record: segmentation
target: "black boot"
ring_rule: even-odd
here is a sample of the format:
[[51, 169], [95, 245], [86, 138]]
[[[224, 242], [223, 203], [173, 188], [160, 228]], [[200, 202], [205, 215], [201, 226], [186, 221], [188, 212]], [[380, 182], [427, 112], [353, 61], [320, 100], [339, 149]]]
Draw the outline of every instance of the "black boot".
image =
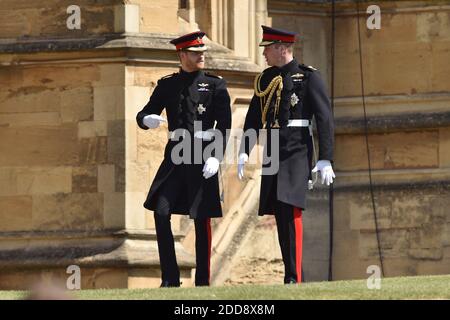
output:
[[176, 287], [180, 287], [180, 282], [176, 282], [162, 281], [161, 286], [160, 284], [160, 288]]
[[285, 279], [284, 284], [297, 284], [297, 281], [295, 279], [291, 278], [287, 279]]
[[195, 285], [196, 287], [209, 286], [210, 286], [209, 282], [196, 282]]

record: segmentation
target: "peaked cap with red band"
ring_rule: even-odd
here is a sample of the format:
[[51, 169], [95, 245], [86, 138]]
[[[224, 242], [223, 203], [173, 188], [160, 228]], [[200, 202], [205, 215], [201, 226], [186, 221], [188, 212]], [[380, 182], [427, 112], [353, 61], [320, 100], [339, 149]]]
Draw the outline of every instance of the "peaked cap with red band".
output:
[[276, 43], [294, 43], [295, 39], [296, 33], [291, 32], [283, 30], [273, 28], [262, 25], [263, 33], [263, 38], [259, 46], [267, 46]]
[[206, 51], [207, 49], [206, 45], [204, 44], [202, 39], [205, 35], [205, 33], [200, 31], [196, 31], [182, 36], [178, 38], [171, 40], [170, 43], [176, 46], [176, 50], [179, 51], [183, 50], [184, 51]]

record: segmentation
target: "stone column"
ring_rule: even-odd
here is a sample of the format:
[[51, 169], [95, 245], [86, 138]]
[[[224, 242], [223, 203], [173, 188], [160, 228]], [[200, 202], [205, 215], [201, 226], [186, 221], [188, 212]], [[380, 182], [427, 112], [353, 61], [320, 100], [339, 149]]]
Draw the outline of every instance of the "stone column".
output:
[[262, 54], [263, 49], [258, 46], [258, 45], [262, 38], [262, 30], [261, 25], [271, 25], [271, 21], [268, 16], [267, 7], [267, 0], [255, 0], [255, 25], [254, 30], [255, 38], [253, 43], [256, 48], [255, 53], [255, 62], [260, 66], [265, 67], [265, 60]]

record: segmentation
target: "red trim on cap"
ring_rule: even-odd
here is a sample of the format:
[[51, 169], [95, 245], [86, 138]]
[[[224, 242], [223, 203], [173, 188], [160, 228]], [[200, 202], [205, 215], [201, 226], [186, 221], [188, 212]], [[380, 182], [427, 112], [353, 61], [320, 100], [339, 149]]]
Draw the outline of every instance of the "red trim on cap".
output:
[[274, 41], [289, 42], [295, 42], [295, 36], [287, 36], [271, 34], [263, 34], [263, 41]]
[[176, 44], [176, 50], [179, 50], [190, 47], [204, 44], [201, 38], [196, 38], [198, 39], [195, 39], [179, 43], [180, 44]]

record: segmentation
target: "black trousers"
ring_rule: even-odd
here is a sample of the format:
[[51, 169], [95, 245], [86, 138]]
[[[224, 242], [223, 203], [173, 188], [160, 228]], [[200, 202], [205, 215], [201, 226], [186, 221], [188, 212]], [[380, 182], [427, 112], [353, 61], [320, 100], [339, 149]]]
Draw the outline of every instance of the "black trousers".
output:
[[275, 216], [277, 227], [279, 243], [285, 268], [285, 272], [284, 283], [297, 283], [304, 282], [304, 279], [302, 267], [302, 249], [303, 235], [302, 210], [277, 200], [275, 208]]
[[[183, 199], [189, 187], [183, 166], [179, 166], [171, 174], [161, 187], [161, 189], [158, 193], [157, 208], [154, 215], [160, 261], [162, 276], [162, 281], [173, 286], [179, 286], [180, 282], [180, 273], [176, 258], [175, 247], [173, 235], [171, 228], [171, 213]], [[207, 286], [210, 282], [211, 233], [211, 229], [210, 218], [200, 218], [194, 219], [196, 239], [195, 238], [196, 260], [195, 286]], [[183, 207], [186, 204], [182, 203]]]
[[[154, 214], [160, 262], [162, 277], [162, 281], [177, 286], [180, 284], [180, 273], [176, 258], [174, 240], [171, 228], [170, 219], [171, 215], [164, 215]], [[206, 218], [204, 219], [194, 219], [196, 239], [195, 238], [196, 261], [195, 286], [208, 286], [210, 282], [210, 268], [211, 246], [211, 231], [210, 218]]]

